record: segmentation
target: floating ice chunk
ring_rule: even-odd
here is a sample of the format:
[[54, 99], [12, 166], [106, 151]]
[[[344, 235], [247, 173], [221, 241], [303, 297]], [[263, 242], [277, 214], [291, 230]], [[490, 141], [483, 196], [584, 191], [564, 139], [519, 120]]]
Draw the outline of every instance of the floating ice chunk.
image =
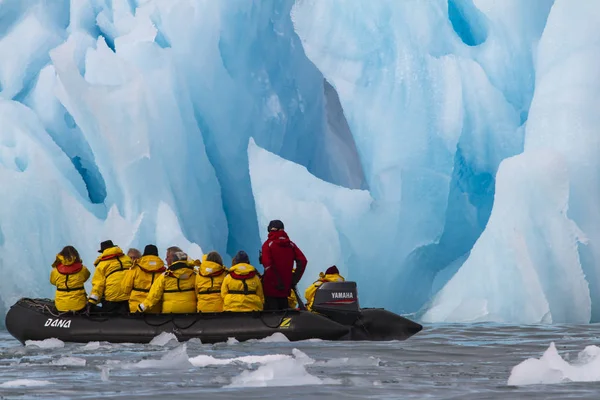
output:
[[236, 338], [232, 337], [231, 337], [227, 340], [226, 344], [231, 345], [238, 344], [239, 342]]
[[29, 387], [35, 387], [46, 386], [54, 384], [54, 382], [43, 380], [19, 379], [5, 382], [0, 384], [0, 388], [8, 388]]
[[305, 366], [315, 361], [301, 351], [293, 349], [294, 357], [277, 360], [269, 362], [252, 371], [244, 371], [239, 375], [233, 378], [231, 384], [227, 387], [252, 387], [283, 386], [319, 385], [326, 384], [341, 384], [341, 381], [332, 379], [322, 379], [307, 372]]
[[110, 348], [111, 347], [110, 343], [106, 342], [101, 343], [97, 341], [91, 341], [93, 342], [89, 342], [80, 349], [83, 351], [94, 351], [100, 349]]
[[531, 358], [524, 361], [513, 368], [509, 377], [507, 384], [513, 386], [518, 386], [536, 384], [554, 384], [564, 382], [583, 382], [600, 381], [600, 347], [594, 346], [587, 346], [583, 351], [579, 353], [577, 359], [573, 363], [569, 363], [560, 356], [553, 341], [540, 359]]
[[173, 333], [169, 332], [162, 332], [151, 340], [149, 344], [151, 345], [158, 346], [164, 346], [168, 343], [173, 340], [178, 341], [176, 336]]
[[82, 358], [76, 357], [61, 357], [61, 358], [57, 360], [53, 360], [51, 363], [52, 365], [63, 366], [85, 366], [86, 364], [86, 360]]
[[273, 355], [253, 356], [245, 356], [233, 358], [221, 359], [216, 358], [209, 355], [199, 355], [189, 360], [192, 365], [196, 367], [204, 367], [214, 365], [226, 365], [234, 363], [253, 364], [264, 364], [280, 360], [292, 358], [288, 355], [278, 354], [271, 354]]
[[65, 346], [64, 342], [58, 339], [54, 338], [49, 338], [40, 341], [34, 340], [29, 340], [25, 341], [25, 345], [29, 347], [38, 347], [44, 349], [61, 348]]
[[280, 343], [289, 342], [289, 340], [283, 333], [279, 332], [276, 332], [271, 335], [265, 338], [256, 340], [256, 342], [263, 343]]
[[168, 352], [162, 356], [160, 360], [143, 360], [137, 363], [128, 365], [123, 368], [127, 369], [162, 369], [166, 368], [173, 369], [175, 368], [184, 369], [192, 367], [187, 354], [186, 345], [184, 344]]

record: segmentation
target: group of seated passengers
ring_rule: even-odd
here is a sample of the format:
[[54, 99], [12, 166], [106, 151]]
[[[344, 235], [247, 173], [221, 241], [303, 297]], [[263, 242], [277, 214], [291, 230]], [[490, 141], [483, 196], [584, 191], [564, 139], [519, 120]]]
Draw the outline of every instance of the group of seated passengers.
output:
[[[101, 303], [103, 312], [120, 313], [134, 312], [155, 313], [232, 312], [258, 311], [263, 310], [265, 303], [261, 276], [250, 263], [248, 255], [242, 250], [236, 254], [229, 269], [225, 267], [219, 253], [213, 251], [203, 256], [202, 261], [189, 259], [186, 253], [176, 246], [168, 248], [166, 254], [166, 265], [158, 255], [158, 248], [153, 245], [146, 245], [143, 254], [133, 248], [126, 254], [109, 240], [101, 243], [100, 255], [94, 263], [96, 268], [92, 281], [92, 292], [88, 297], [83, 284], [91, 277], [88, 269], [84, 266], [76, 249], [72, 246], [65, 247], [56, 257], [49, 281], [56, 286], [55, 306], [60, 311], [89, 311]], [[332, 266], [324, 273], [305, 292], [308, 308], [312, 307], [315, 292], [323, 282], [344, 281], [336, 267]], [[289, 289], [286, 307], [296, 307], [296, 298]]]

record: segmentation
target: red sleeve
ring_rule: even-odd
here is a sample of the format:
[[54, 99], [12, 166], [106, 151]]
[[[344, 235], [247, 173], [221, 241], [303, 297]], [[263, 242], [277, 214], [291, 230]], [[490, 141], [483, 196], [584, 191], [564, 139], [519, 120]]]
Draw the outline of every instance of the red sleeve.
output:
[[270, 267], [272, 264], [272, 257], [268, 239], [262, 246], [262, 264], [264, 268]]
[[299, 281], [303, 275], [305, 271], [307, 264], [307, 260], [305, 256], [295, 243], [293, 245], [295, 254], [296, 268], [295, 277], [296, 275], [296, 281]]

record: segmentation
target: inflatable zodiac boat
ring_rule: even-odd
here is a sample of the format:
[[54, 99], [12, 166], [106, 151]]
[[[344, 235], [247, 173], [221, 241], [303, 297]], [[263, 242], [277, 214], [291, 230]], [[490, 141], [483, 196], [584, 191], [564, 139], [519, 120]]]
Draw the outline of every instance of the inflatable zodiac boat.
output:
[[324, 283], [316, 293], [312, 312], [291, 309], [279, 311], [176, 314], [143, 314], [109, 315], [101, 312], [88, 314], [57, 312], [52, 300], [23, 298], [11, 307], [6, 317], [6, 327], [10, 334], [22, 343], [28, 340], [41, 340], [49, 338], [56, 338], [66, 342], [86, 343], [92, 341], [147, 343], [162, 332], [171, 332], [182, 342], [196, 337], [204, 343], [224, 342], [233, 337], [240, 341], [265, 338], [277, 332], [284, 334], [291, 341], [315, 338], [326, 340], [369, 340], [374, 341], [405, 340], [422, 330], [421, 325], [383, 309], [360, 309], [355, 282]]

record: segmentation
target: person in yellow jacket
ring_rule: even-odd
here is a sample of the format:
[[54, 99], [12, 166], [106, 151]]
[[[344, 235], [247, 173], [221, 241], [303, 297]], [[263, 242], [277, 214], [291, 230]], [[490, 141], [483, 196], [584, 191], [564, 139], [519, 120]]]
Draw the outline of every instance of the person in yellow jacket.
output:
[[128, 294], [123, 293], [121, 284], [127, 270], [132, 266], [131, 260], [117, 245], [116, 247], [110, 239], [101, 243], [100, 255], [94, 263], [96, 268], [92, 280], [92, 291], [87, 301], [92, 305], [102, 303], [102, 312], [119, 313], [127, 313], [129, 309], [128, 304]]
[[177, 247], [170, 247], [167, 251], [166, 259], [169, 267], [163, 274], [159, 275], [152, 285], [149, 293], [145, 300], [138, 305], [138, 311], [143, 312], [148, 312], [156, 305], [162, 302], [162, 313], [196, 313], [196, 303], [195, 282], [196, 274], [192, 265], [187, 262], [188, 258], [187, 254]]
[[[144, 252], [141, 256], [126, 273], [125, 277], [122, 282], [122, 291], [129, 296], [129, 309], [132, 313], [138, 311], [138, 305], [143, 302], [148, 294], [153, 283], [166, 269], [163, 261], [158, 255], [158, 248], [154, 245], [146, 245]], [[146, 312], [153, 313], [161, 313], [161, 304], [159, 303]]]
[[316, 292], [321, 285], [326, 282], [342, 282], [346, 280], [340, 275], [338, 268], [335, 265], [327, 269], [325, 273], [321, 272], [319, 276], [319, 279], [306, 289], [305, 295], [307, 302], [307, 308], [311, 311], [314, 300]]
[[52, 266], [52, 270], [50, 276], [50, 283], [56, 287], [55, 304], [57, 310], [61, 312], [73, 311], [75, 312], [80, 311], [86, 308], [87, 300], [87, 295], [83, 284], [90, 278], [90, 271], [83, 265], [78, 252], [73, 246], [65, 246], [57, 256]]
[[197, 296], [197, 311], [206, 313], [223, 311], [223, 299], [221, 296], [221, 288], [228, 271], [223, 265], [223, 259], [217, 251], [212, 251], [204, 256], [200, 265], [195, 285]]
[[223, 298], [223, 311], [245, 312], [252, 311], [259, 311], [263, 310], [264, 302], [264, 297], [262, 285], [259, 275], [255, 268], [250, 264], [248, 255], [243, 251], [239, 251], [235, 256], [232, 262], [232, 266], [224, 280], [221, 287], [221, 295]]

